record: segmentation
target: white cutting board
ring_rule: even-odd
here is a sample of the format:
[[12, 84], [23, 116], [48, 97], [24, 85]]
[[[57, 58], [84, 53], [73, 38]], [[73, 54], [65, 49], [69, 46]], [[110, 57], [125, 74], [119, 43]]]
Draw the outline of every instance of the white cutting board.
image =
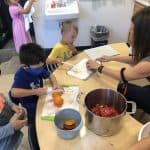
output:
[[88, 60], [89, 59], [85, 58], [83, 59], [78, 63], [75, 65], [68, 71], [67, 72], [68, 75], [75, 77], [79, 79], [84, 80], [88, 79], [88, 78], [93, 72], [87, 69], [86, 64]]
[[116, 50], [110, 46], [108, 45], [104, 45], [106, 46], [102, 46], [89, 49], [83, 51], [92, 59], [95, 60], [97, 58], [104, 56], [104, 55], [109, 56], [119, 55], [120, 53]]
[[48, 88], [47, 97], [46, 95], [44, 106], [42, 111], [41, 118], [47, 120], [53, 120], [56, 112], [62, 109], [69, 108], [70, 108], [74, 109], [79, 110], [79, 105], [77, 101], [77, 99], [79, 92], [79, 87], [77, 86], [70, 86], [68, 87], [64, 87], [64, 92], [62, 96], [61, 96], [64, 100], [64, 102], [62, 106], [60, 107], [55, 106], [52, 100], [52, 88], [50, 87]]

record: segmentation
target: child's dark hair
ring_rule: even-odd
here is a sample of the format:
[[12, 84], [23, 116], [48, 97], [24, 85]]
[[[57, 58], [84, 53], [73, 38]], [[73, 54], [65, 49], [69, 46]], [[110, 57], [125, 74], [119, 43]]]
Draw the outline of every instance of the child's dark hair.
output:
[[78, 34], [78, 27], [70, 20], [68, 20], [64, 22], [63, 21], [61, 31], [63, 32], [67, 32], [71, 30], [72, 27]]
[[29, 43], [27, 44], [23, 44], [20, 48], [19, 59], [20, 57], [20, 63], [23, 64], [27, 65], [27, 66], [39, 64], [41, 62], [45, 63], [46, 59], [45, 55], [44, 50], [40, 45], [33, 43]]

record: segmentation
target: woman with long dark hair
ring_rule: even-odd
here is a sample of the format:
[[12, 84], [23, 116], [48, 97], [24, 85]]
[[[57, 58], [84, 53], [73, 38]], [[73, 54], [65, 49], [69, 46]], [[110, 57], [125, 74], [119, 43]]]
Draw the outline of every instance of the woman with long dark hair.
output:
[[121, 70], [117, 71], [99, 64], [96, 61], [90, 60], [87, 63], [87, 68], [91, 70], [97, 70], [101, 73], [103, 73], [110, 76], [123, 82], [123, 84], [119, 84], [118, 89], [119, 93], [120, 92], [129, 100], [135, 101], [137, 105], [147, 112], [150, 113], [150, 85], [149, 85], [142, 87], [127, 82], [131, 80], [141, 79], [145, 78], [150, 79], [150, 7], [146, 7], [140, 11], [135, 14], [132, 18], [132, 26], [133, 30], [132, 37], [132, 48], [133, 46], [132, 52], [132, 56], [118, 57], [112, 57], [104, 56], [100, 58], [97, 59], [97, 61], [104, 62], [112, 61], [116, 61], [131, 64], [131, 66], [127, 68], [122, 68]]

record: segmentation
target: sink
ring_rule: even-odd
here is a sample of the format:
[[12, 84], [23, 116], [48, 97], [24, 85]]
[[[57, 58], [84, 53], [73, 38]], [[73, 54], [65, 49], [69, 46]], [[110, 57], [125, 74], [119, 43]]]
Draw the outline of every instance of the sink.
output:
[[51, 8], [52, 0], [46, 0], [45, 5], [45, 15], [51, 19], [55, 20], [70, 19], [78, 18], [79, 16], [79, 11], [78, 2], [76, 0], [71, 3], [66, 3], [66, 6], [60, 7]]

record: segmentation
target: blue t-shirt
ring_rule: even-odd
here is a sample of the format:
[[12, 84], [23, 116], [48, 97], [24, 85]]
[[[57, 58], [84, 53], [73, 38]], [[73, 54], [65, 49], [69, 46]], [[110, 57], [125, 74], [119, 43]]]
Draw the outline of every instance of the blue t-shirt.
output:
[[[15, 75], [14, 80], [12, 87], [13, 88], [30, 89], [35, 89], [41, 87], [43, 87], [43, 79], [49, 78], [50, 74], [46, 69], [43, 69], [42, 73], [39, 74], [41, 75], [36, 76], [31, 74], [22, 67], [20, 67], [17, 71]], [[10, 95], [13, 102], [14, 101], [19, 100], [19, 101], [22, 105], [24, 107], [27, 109], [28, 116], [28, 120], [29, 122], [33, 122], [35, 118], [36, 108], [37, 103], [38, 99], [38, 96], [35, 95], [31, 96], [23, 97], [19, 98], [15, 98], [11, 96], [11, 93]]]

